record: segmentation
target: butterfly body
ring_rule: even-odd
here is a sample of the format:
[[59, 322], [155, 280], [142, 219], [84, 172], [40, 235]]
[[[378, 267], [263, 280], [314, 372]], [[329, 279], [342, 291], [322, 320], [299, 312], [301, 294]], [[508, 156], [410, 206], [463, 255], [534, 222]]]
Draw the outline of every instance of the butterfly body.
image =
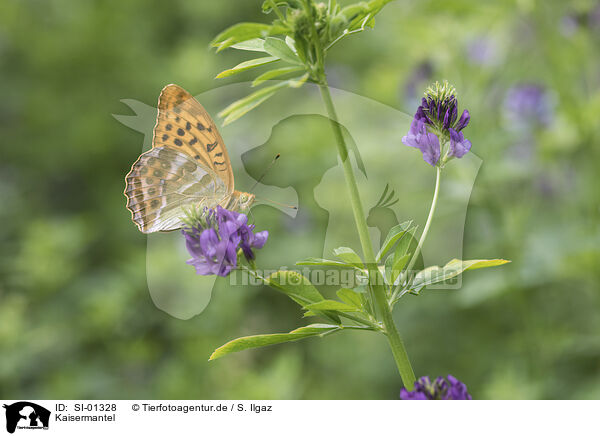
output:
[[243, 211], [249, 209], [254, 201], [254, 195], [235, 190], [232, 168], [223, 140], [208, 113], [191, 95], [177, 85], [167, 85], [162, 91], [159, 98], [157, 121], [154, 130], [152, 148], [140, 156], [126, 176], [126, 187], [127, 207], [130, 211], [134, 222], [143, 233], [174, 230], [183, 227], [183, 219], [190, 208], [214, 208], [219, 205], [225, 208]]

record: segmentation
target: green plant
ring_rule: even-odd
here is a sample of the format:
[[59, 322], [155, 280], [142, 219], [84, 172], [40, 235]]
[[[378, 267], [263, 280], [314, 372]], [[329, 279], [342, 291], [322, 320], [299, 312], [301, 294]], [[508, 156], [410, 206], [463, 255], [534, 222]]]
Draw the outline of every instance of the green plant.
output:
[[[325, 61], [328, 51], [342, 38], [374, 26], [374, 17], [390, 0], [373, 0], [342, 7], [334, 0], [324, 3], [317, 3], [311, 0], [294, 0], [284, 1], [268, 0], [263, 3], [263, 12], [276, 16], [271, 24], [243, 23], [232, 26], [217, 36], [211, 44], [219, 51], [228, 48], [258, 52], [265, 55], [242, 63], [220, 73], [217, 77], [226, 77], [255, 68], [268, 65], [271, 69], [257, 76], [251, 86], [262, 87], [225, 108], [220, 114], [226, 124], [236, 120], [271, 97], [280, 90], [288, 87], [297, 88], [309, 81], [318, 85], [336, 139], [337, 151], [342, 163], [355, 223], [362, 247], [362, 256], [346, 246], [334, 250], [335, 260], [312, 258], [301, 261], [296, 265], [316, 265], [351, 269], [360, 280], [353, 288], [340, 288], [337, 292], [338, 300], [325, 299], [306, 277], [294, 271], [279, 271], [264, 277], [253, 268], [242, 266], [244, 270], [269, 286], [285, 294], [305, 310], [304, 316], [320, 317], [328, 322], [308, 325], [284, 334], [269, 334], [237, 338], [214, 351], [211, 360], [232, 352], [316, 336], [324, 336], [349, 329], [355, 329], [378, 332], [386, 336], [404, 385], [410, 390], [416, 379], [403, 343], [392, 316], [393, 307], [406, 294], [418, 294], [427, 286], [448, 280], [468, 270], [505, 264], [503, 259], [465, 261], [454, 259], [442, 267], [434, 266], [418, 271], [412, 269], [419, 264], [420, 252], [432, 221], [437, 201], [442, 170], [447, 160], [463, 156], [454, 149], [469, 142], [458, 136], [469, 120], [462, 117], [456, 125], [456, 100], [446, 84], [430, 90], [428, 96], [436, 102], [441, 102], [452, 118], [451, 122], [440, 121], [426, 126], [417, 115], [410, 130], [414, 141], [408, 145], [420, 148], [429, 163], [436, 168], [436, 185], [430, 212], [422, 234], [416, 241], [417, 226], [408, 221], [393, 227], [377, 253], [373, 249], [354, 172], [329, 89], [325, 69]], [[283, 79], [272, 85], [265, 82], [274, 78]], [[440, 159], [441, 151], [446, 155]]]

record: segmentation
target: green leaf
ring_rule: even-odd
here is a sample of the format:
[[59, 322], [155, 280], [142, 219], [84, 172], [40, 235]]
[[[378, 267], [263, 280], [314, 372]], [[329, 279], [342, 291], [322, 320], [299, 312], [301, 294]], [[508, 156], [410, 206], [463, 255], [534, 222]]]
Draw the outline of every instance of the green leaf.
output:
[[257, 77], [252, 83], [252, 88], [268, 80], [290, 73], [305, 69], [301, 66], [289, 66], [291, 67], [286, 67], [270, 70], [264, 73]]
[[333, 254], [344, 262], [354, 266], [360, 269], [364, 269], [365, 268], [361, 258], [355, 251], [348, 247], [340, 247], [333, 250]]
[[216, 78], [222, 78], [231, 76], [253, 68], [275, 62], [279, 60], [277, 57], [271, 56], [253, 59], [243, 62], [230, 69], [223, 71], [216, 76]]
[[324, 300], [309, 305], [305, 307], [311, 311], [327, 311], [327, 310], [343, 312], [355, 312], [359, 310], [355, 306], [347, 304], [343, 302], [332, 300]]
[[374, 20], [374, 16], [382, 9], [384, 5], [390, 2], [392, 0], [372, 0], [368, 2], [362, 2], [348, 6], [342, 9], [341, 13], [349, 23], [347, 29], [351, 31], [359, 29], [364, 25], [372, 27]]
[[268, 14], [273, 10], [273, 6], [277, 7], [286, 6], [298, 9], [302, 8], [302, 3], [298, 0], [265, 0], [262, 5], [262, 9], [263, 13]]
[[413, 226], [406, 231], [406, 237], [401, 239], [396, 248], [394, 253], [396, 257], [400, 257], [406, 254], [412, 253], [418, 244], [414, 235], [416, 232], [418, 226]]
[[[285, 294], [302, 307], [306, 307], [311, 304], [324, 300], [324, 298], [320, 293], [310, 282], [305, 276], [296, 271], [282, 271], [273, 272], [268, 278], [262, 278], [265, 284]], [[341, 322], [339, 317], [336, 313], [328, 311], [324, 311], [314, 314], [322, 316], [337, 324]]]
[[436, 283], [442, 282], [459, 275], [468, 270], [490, 267], [502, 265], [511, 262], [503, 259], [493, 259], [489, 260], [483, 259], [463, 261], [459, 259], [453, 259], [443, 267], [435, 266], [429, 267], [416, 274], [411, 286], [411, 290], [417, 293], [424, 287]]
[[287, 28], [281, 25], [275, 24], [271, 25], [258, 23], [246, 22], [242, 22], [234, 25], [228, 28], [215, 37], [210, 46], [216, 47], [218, 52], [224, 49], [246, 41], [258, 38], [264, 38], [268, 36], [283, 34], [287, 31]]
[[306, 306], [316, 302], [324, 300], [324, 298], [305, 276], [295, 271], [277, 271], [266, 278], [265, 282], [270, 286], [286, 294], [292, 299], [302, 306]]
[[391, 228], [386, 238], [383, 243], [379, 252], [376, 257], [376, 261], [379, 262], [398, 240], [403, 237], [412, 225], [412, 221], [407, 221]]
[[340, 288], [336, 293], [338, 297], [344, 302], [350, 305], [355, 307], [360, 310], [362, 310], [363, 304], [362, 296], [356, 292], [351, 289], [345, 288]]
[[301, 65], [302, 63], [297, 56], [283, 40], [276, 38], [269, 37], [265, 39], [264, 46], [264, 50], [271, 55], [289, 63]]
[[308, 78], [308, 73], [298, 78], [285, 80], [270, 86], [262, 88], [241, 99], [236, 101], [228, 106], [217, 115], [220, 117], [224, 117], [224, 126], [238, 119], [271, 97], [279, 90], [287, 87], [296, 88], [302, 85]]
[[276, 91], [290, 85], [285, 81], [261, 89], [233, 103], [228, 106], [217, 115], [220, 117], [226, 117], [224, 121], [224, 126], [236, 120], [275, 94]]
[[285, 37], [285, 42], [288, 46], [294, 53], [295, 54], [297, 54], [297, 51], [295, 45], [295, 41], [292, 37], [288, 36]]
[[391, 284], [393, 283], [391, 279], [393, 265], [395, 256], [393, 255], [392, 255], [387, 257], [383, 266], [379, 266], [379, 270], [384, 276], [387, 284]]
[[410, 254], [406, 254], [397, 259], [396, 260], [394, 255], [394, 261], [391, 269], [389, 279], [390, 277], [390, 283], [394, 284], [408, 262], [411, 256]]
[[305, 73], [305, 74], [299, 77], [291, 79], [288, 80], [290, 88], [299, 88], [307, 81], [310, 76], [310, 74], [309, 73]]
[[342, 329], [338, 326], [325, 324], [313, 324], [299, 328], [288, 333], [276, 334], [268, 334], [242, 337], [231, 341], [216, 349], [211, 355], [209, 360], [214, 360], [225, 355], [243, 350], [271, 345], [298, 340], [314, 336], [321, 336], [327, 333], [331, 333]]
[[341, 10], [340, 14], [342, 15], [349, 21], [360, 19], [360, 17], [365, 17], [368, 12], [366, 3], [357, 3], [345, 7]]
[[296, 265], [314, 265], [333, 266], [345, 268], [354, 268], [354, 266], [346, 263], [334, 260], [330, 260], [318, 258], [314, 258], [310, 257], [301, 261], [296, 262]]
[[264, 40], [259, 38], [255, 38], [249, 40], [238, 43], [231, 46], [231, 48], [240, 50], [253, 51], [264, 52]]
[[254, 99], [246, 104], [232, 111], [229, 115], [224, 118], [223, 125], [225, 126], [240, 118], [247, 113], [264, 102], [275, 94], [275, 91], [273, 91]]
[[[398, 242], [394, 251], [394, 259], [399, 259], [407, 254], [412, 255], [415, 251], [418, 245], [418, 241], [414, 236], [417, 230], [417, 226], [413, 226], [407, 230], [405, 235]], [[422, 253], [419, 253], [416, 261], [412, 269], [413, 271], [423, 269], [423, 264]], [[393, 268], [393, 261], [391, 266]]]

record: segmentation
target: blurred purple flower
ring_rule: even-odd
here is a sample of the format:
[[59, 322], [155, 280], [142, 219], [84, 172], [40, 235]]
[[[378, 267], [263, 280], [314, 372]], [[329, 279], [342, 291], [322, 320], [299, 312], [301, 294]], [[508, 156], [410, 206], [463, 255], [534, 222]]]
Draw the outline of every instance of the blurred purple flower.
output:
[[237, 252], [240, 247], [247, 261], [256, 258], [252, 249], [259, 249], [263, 247], [268, 237], [268, 231], [254, 233], [254, 225], [247, 225], [247, 215], [218, 207], [216, 211], [212, 209], [205, 211], [205, 215], [192, 226], [183, 230], [186, 241], [186, 247], [192, 258], [186, 262], [194, 266], [198, 275], [218, 275], [224, 277], [237, 267]]
[[418, 105], [418, 96], [417, 89], [430, 80], [433, 73], [433, 66], [431, 62], [427, 60], [425, 60], [418, 65], [412, 72], [408, 78], [404, 86], [404, 95], [407, 101]]
[[561, 19], [559, 26], [561, 33], [566, 37], [571, 37], [582, 28], [587, 28], [593, 32], [598, 32], [600, 29], [600, 2], [598, 2], [589, 9], [584, 10], [574, 9], [566, 13]]
[[565, 15], [560, 19], [559, 28], [563, 36], [568, 37], [572, 37], [576, 33], [580, 26], [580, 19], [578, 15], [574, 13], [570, 13]]
[[498, 47], [494, 39], [483, 36], [478, 37], [466, 43], [466, 53], [467, 57], [472, 64], [483, 66], [492, 66], [498, 64], [500, 59]]
[[506, 95], [504, 103], [504, 111], [509, 127], [519, 130], [531, 130], [540, 126], [547, 126], [552, 122], [553, 116], [553, 105], [549, 94], [543, 87], [535, 84], [520, 84], [509, 89]]
[[596, 31], [600, 30], [600, 3], [597, 3], [593, 9], [589, 12], [588, 17], [588, 24], [590, 28], [592, 31]]
[[428, 376], [421, 377], [415, 382], [413, 391], [408, 391], [403, 387], [400, 393], [400, 400], [472, 400], [472, 397], [468, 393], [466, 385], [451, 375], [448, 375], [446, 379], [438, 376], [433, 383]]
[[437, 81], [434, 86], [428, 88], [426, 94], [416, 112], [407, 135], [402, 138], [402, 142], [408, 146], [419, 148], [423, 155], [424, 160], [432, 166], [436, 166], [440, 160], [442, 146], [450, 139], [450, 146], [447, 150], [443, 163], [454, 157], [460, 158], [471, 149], [471, 144], [460, 131], [468, 125], [470, 120], [469, 110], [464, 110], [458, 121], [458, 105], [454, 89], [446, 81], [441, 86]]

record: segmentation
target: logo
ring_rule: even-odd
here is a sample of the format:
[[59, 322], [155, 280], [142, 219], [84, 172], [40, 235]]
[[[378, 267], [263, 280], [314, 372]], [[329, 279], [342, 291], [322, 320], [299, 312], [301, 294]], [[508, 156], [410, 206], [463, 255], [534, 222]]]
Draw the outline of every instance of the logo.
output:
[[34, 403], [25, 401], [21, 401], [8, 405], [2, 405], [6, 410], [6, 428], [9, 433], [14, 433], [16, 429], [48, 429], [50, 416], [51, 412], [45, 408]]

